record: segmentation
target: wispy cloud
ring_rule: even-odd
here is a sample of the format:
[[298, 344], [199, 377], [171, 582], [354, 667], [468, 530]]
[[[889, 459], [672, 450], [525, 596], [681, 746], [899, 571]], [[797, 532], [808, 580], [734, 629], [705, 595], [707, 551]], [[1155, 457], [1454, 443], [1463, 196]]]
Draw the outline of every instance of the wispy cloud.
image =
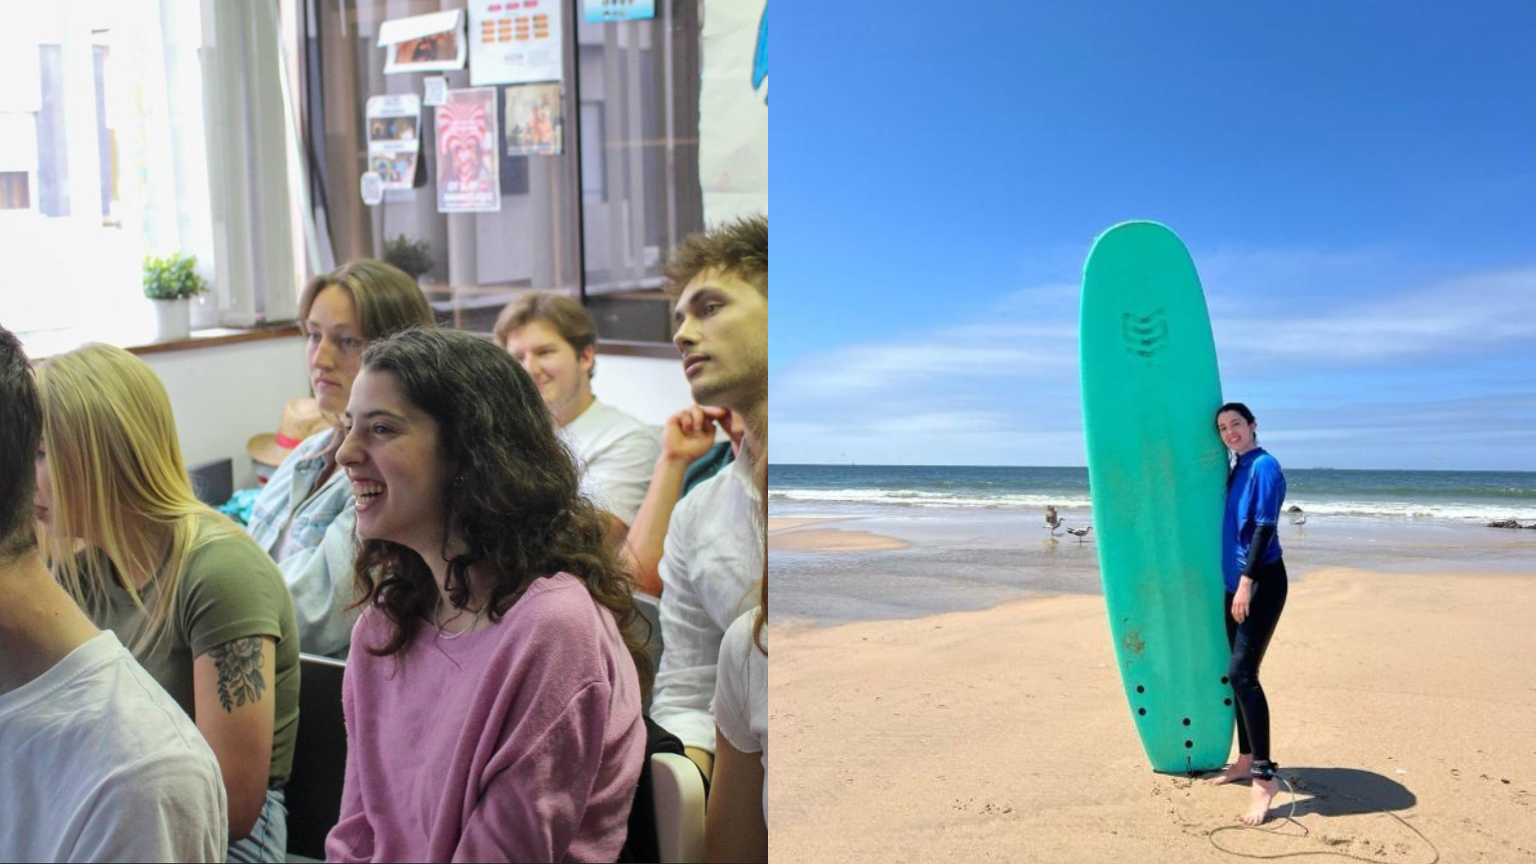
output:
[[[1513, 445], [1536, 451], [1536, 400], [1527, 381], [1536, 381], [1536, 266], [1443, 276], [1411, 273], [1381, 250], [1358, 251], [1248, 250], [1200, 257], [1226, 388], [1270, 409], [1260, 415], [1271, 441], [1287, 443], [1293, 464], [1405, 467], [1430, 450], [1461, 465], [1497, 465], [1498, 459], [1459, 452], [1457, 443], [1502, 451]], [[1078, 286], [1053, 282], [1012, 290], [977, 308], [972, 317], [923, 334], [838, 347], [792, 359], [774, 373], [771, 396], [773, 458], [780, 461], [886, 461], [915, 463], [1082, 464], [1077, 338]], [[1291, 279], [1331, 288], [1303, 291], [1278, 288]], [[1455, 391], [1471, 381], [1475, 396]], [[1517, 371], [1522, 361], [1531, 364], [1529, 377]]]
[[[1535, 267], [1459, 277], [1373, 299], [1357, 299], [1361, 294], [1342, 290], [1334, 307], [1291, 317], [1235, 316], [1213, 322], [1223, 358], [1240, 356], [1262, 362], [1301, 362], [1316, 365], [1385, 363], [1471, 352], [1483, 352], [1521, 343], [1528, 352], [1536, 341], [1536, 271]], [[1256, 298], [1254, 304], [1262, 306], [1263, 298]]]
[[983, 380], [1044, 378], [1076, 370], [1075, 333], [1071, 330], [1032, 331], [1028, 328], [1000, 328], [978, 325], [952, 328], [908, 341], [848, 346], [803, 357], [776, 373], [773, 382], [774, 398], [864, 398], [885, 395], [894, 390], [909, 392], [915, 387], [967, 383]]

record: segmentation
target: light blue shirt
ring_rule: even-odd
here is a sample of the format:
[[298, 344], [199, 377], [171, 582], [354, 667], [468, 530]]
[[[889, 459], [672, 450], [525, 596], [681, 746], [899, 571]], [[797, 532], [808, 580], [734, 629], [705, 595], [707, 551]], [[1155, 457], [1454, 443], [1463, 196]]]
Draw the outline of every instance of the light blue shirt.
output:
[[304, 440], [277, 469], [255, 501], [247, 531], [278, 564], [292, 595], [302, 652], [345, 658], [350, 644], [351, 631], [361, 610], [348, 610], [354, 599], [353, 565], [358, 546], [355, 537], [355, 502], [346, 473], [339, 468], [311, 495], [316, 479], [325, 467], [325, 454], [335, 430], [326, 429]]

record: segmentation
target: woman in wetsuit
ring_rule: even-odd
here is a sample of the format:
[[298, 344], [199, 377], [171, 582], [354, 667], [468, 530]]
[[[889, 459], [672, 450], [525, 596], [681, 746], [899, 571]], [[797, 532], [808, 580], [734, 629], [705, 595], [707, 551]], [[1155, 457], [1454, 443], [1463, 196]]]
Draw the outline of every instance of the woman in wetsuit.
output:
[[1266, 820], [1270, 804], [1278, 790], [1277, 765], [1271, 760], [1269, 706], [1257, 673], [1286, 602], [1288, 582], [1276, 529], [1286, 487], [1280, 463], [1256, 443], [1256, 418], [1243, 403], [1227, 403], [1216, 414], [1216, 428], [1234, 458], [1227, 484], [1222, 556], [1226, 595], [1226, 627], [1231, 653], [1229, 676], [1235, 697], [1239, 758], [1210, 782], [1219, 785], [1245, 778], [1252, 780], [1251, 807], [1240, 817], [1246, 825], [1259, 825]]

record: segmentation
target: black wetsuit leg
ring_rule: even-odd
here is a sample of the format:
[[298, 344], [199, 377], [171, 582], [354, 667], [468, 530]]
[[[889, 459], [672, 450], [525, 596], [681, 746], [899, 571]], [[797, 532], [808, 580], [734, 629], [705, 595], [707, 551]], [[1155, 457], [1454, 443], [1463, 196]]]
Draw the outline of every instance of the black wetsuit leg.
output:
[[1240, 624], [1231, 617], [1232, 593], [1225, 594], [1225, 619], [1231, 654], [1228, 676], [1234, 693], [1240, 754], [1251, 754], [1256, 762], [1267, 762], [1270, 758], [1270, 728], [1268, 703], [1258, 677], [1259, 668], [1284, 607], [1288, 592], [1288, 580], [1284, 564], [1282, 559], [1256, 568], [1248, 617]]

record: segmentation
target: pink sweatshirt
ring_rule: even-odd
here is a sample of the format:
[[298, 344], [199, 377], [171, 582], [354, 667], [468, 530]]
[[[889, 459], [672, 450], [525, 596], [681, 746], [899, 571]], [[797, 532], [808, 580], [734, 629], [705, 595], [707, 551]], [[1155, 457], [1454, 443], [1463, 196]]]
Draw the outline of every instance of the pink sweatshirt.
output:
[[499, 623], [456, 639], [442, 640], [436, 627], [423, 626], [406, 649], [403, 665], [396, 670], [396, 657], [374, 657], [364, 647], [386, 644], [390, 622], [375, 609], [367, 609], [355, 627], [342, 690], [349, 749], [340, 819], [325, 841], [328, 861], [615, 861], [624, 842], [646, 743], [637, 673], [611, 614], [596, 604], [578, 579], [563, 573], [536, 582]]

